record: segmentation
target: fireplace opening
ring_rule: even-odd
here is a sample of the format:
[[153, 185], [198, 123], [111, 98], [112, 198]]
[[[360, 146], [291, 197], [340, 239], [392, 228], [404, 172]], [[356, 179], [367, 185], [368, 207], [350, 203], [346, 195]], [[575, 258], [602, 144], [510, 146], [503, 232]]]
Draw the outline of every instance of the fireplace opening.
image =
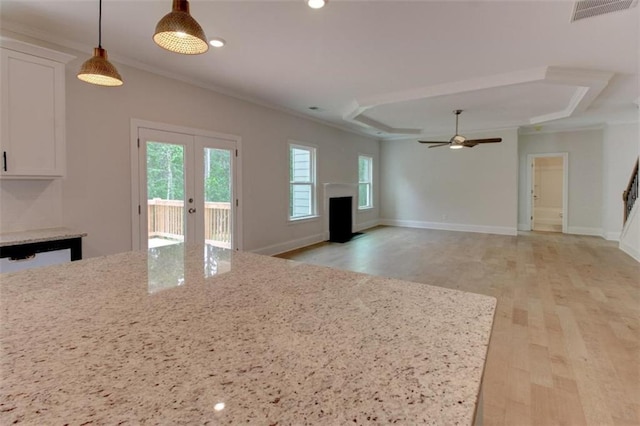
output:
[[353, 235], [352, 230], [352, 205], [353, 197], [349, 196], [350, 197], [335, 197], [329, 198], [329, 241], [343, 243], [351, 240]]

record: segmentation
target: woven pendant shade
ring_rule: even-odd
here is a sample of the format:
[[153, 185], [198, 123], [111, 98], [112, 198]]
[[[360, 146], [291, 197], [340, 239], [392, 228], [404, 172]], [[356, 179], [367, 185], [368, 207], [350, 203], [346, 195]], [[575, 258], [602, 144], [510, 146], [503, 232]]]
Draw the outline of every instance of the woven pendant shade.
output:
[[189, 4], [187, 0], [173, 0], [173, 10], [162, 18], [157, 24], [153, 38], [156, 43], [161, 47], [167, 50], [177, 53], [192, 55], [205, 53], [209, 48], [204, 31], [195, 19], [189, 14]]
[[99, 47], [94, 48], [94, 56], [83, 63], [80, 70], [76, 76], [81, 80], [93, 84], [105, 86], [119, 86], [123, 84], [122, 78], [114, 66], [107, 60], [107, 51]]
[[106, 50], [102, 48], [101, 42], [102, 36], [102, 0], [99, 0], [98, 36], [98, 47], [94, 48], [94, 56], [83, 63], [77, 75], [78, 79], [86, 82], [92, 84], [104, 86], [121, 86], [123, 82], [122, 78], [114, 66], [108, 61]]

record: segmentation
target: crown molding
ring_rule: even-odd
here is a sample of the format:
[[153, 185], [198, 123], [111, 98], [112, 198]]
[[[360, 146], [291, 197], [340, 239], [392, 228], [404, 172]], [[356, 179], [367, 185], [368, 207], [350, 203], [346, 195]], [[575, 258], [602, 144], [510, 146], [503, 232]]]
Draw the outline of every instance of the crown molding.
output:
[[353, 100], [350, 105], [350, 110], [342, 117], [347, 121], [356, 122], [387, 133], [396, 134], [421, 134], [424, 129], [398, 128], [371, 118], [366, 115], [367, 110], [378, 106], [395, 104], [436, 97], [445, 96], [490, 89], [494, 89], [531, 83], [544, 83], [550, 85], [561, 85], [574, 87], [574, 92], [564, 108], [538, 116], [531, 117], [521, 124], [536, 124], [569, 117], [575, 113], [585, 111], [608, 84], [614, 73], [608, 72], [551, 66], [547, 66], [506, 73], [491, 75], [482, 77], [401, 91], [375, 95]]
[[[400, 135], [394, 136], [384, 137], [380, 139], [381, 142], [392, 141], [414, 141], [420, 138], [439, 138], [443, 139], [443, 142], [447, 142], [444, 140], [451, 138], [452, 134], [445, 135], [441, 134], [437, 135], [431, 134], [420, 134], [413, 136], [404, 134], [406, 135]], [[474, 138], [480, 135], [484, 135], [488, 133], [514, 131], [517, 133], [519, 129], [517, 126], [509, 126], [507, 127], [501, 127], [488, 129], [476, 130], [471, 132], [465, 133], [465, 137]]]
[[593, 125], [568, 125], [565, 127], [561, 127], [537, 130], [533, 127], [520, 127], [518, 130], [518, 134], [521, 136], [528, 136], [540, 134], [548, 134], [568, 132], [583, 131], [603, 130], [605, 126], [605, 122]]
[[54, 61], [66, 64], [75, 59], [76, 59], [76, 56], [65, 53], [55, 50], [11, 38], [4, 35], [0, 34], [0, 47], [7, 49], [29, 54], [35, 56], [50, 59]]
[[[362, 137], [368, 138], [374, 141], [379, 141], [377, 137], [368, 133], [314, 117], [280, 106], [269, 103], [261, 99], [241, 94], [226, 88], [201, 81], [197, 79], [187, 78], [180, 74], [162, 70], [131, 58], [109, 52], [109, 60], [113, 62], [198, 87], [226, 96], [307, 120]], [[75, 54], [80, 56], [85, 54], [88, 58], [93, 51], [93, 46], [83, 43], [79, 43], [19, 24], [4, 20], [0, 20], [0, 34], [4, 38], [8, 38], [35, 45], [44, 44], [51, 46], [45, 49], [56, 51], [61, 48], [67, 51], [71, 50]], [[29, 40], [24, 40], [25, 36]]]

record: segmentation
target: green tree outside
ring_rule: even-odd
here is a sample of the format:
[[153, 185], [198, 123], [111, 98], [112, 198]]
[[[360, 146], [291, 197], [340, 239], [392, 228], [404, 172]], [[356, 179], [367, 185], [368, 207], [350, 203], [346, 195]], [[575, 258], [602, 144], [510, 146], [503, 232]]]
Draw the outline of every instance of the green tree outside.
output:
[[[147, 142], [147, 183], [148, 199], [158, 198], [168, 200], [183, 200], [185, 184], [184, 165], [184, 147], [180, 145], [151, 142]], [[231, 202], [231, 158], [230, 151], [226, 150], [205, 148], [204, 159], [205, 201], [212, 202]]]

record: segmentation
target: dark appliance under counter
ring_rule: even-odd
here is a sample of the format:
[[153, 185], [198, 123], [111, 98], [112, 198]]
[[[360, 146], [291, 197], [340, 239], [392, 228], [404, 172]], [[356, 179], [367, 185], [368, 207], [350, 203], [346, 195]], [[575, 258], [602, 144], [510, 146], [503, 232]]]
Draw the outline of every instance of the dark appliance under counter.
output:
[[67, 228], [52, 228], [46, 229], [5, 233], [0, 234], [0, 273], [5, 273], [69, 262], [82, 259], [82, 237], [86, 236], [86, 233], [77, 232]]

